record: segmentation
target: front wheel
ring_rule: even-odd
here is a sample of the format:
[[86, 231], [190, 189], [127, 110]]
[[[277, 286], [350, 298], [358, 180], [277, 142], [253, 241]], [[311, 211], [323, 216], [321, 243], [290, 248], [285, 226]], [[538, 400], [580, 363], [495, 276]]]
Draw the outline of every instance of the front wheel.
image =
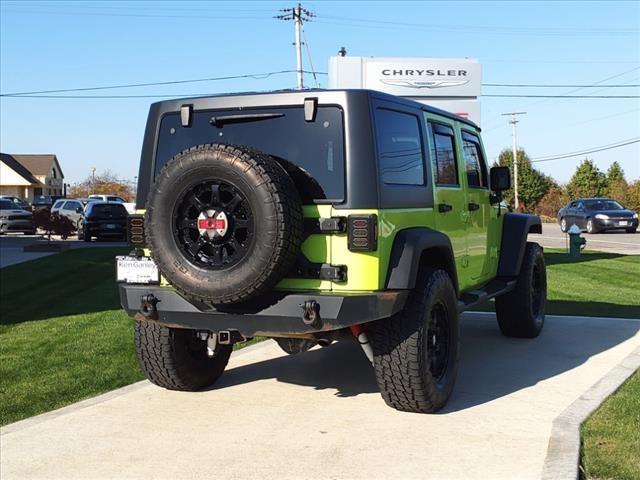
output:
[[222, 374], [227, 364], [232, 351], [232, 345], [217, 344], [212, 356], [208, 356], [207, 343], [198, 337], [195, 330], [170, 328], [152, 322], [136, 320], [135, 325], [135, 346], [140, 365], [147, 378], [154, 384], [171, 390], [190, 391], [197, 391], [213, 385]]
[[594, 224], [592, 219], [588, 219], [586, 227], [587, 233], [592, 234], [594, 234], [598, 232], [598, 231]]
[[448, 274], [442, 270], [425, 270], [419, 276], [403, 310], [392, 317], [374, 322], [370, 329], [376, 378], [383, 398], [388, 405], [398, 410], [410, 412], [432, 413], [444, 406], [451, 394], [457, 373], [459, 357], [459, 328], [455, 288]]
[[502, 334], [509, 337], [532, 338], [539, 336], [544, 324], [547, 289], [546, 268], [542, 248], [536, 243], [528, 242], [515, 288], [511, 291], [496, 298], [495, 305], [498, 323]]

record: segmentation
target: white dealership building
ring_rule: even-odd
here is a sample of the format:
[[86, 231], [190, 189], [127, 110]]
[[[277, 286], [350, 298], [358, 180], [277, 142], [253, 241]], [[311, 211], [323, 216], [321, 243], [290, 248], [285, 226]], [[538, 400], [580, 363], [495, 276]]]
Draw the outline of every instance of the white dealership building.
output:
[[481, 91], [481, 66], [477, 59], [453, 59], [417, 57], [413, 58], [393, 57], [389, 58], [375, 57], [335, 56], [329, 59], [329, 88], [341, 89], [348, 88], [360, 88], [376, 90], [411, 99], [454, 113], [471, 120], [480, 126], [480, 104], [478, 99]]

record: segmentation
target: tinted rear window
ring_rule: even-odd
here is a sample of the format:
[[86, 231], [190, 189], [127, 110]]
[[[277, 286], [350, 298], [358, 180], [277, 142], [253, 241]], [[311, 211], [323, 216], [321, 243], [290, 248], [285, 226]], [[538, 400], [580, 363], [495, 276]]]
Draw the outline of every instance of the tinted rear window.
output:
[[115, 204], [95, 204], [91, 205], [90, 215], [95, 216], [127, 216], [127, 211], [123, 205], [114, 203]]
[[[195, 112], [192, 126], [188, 128], [181, 127], [179, 113], [169, 114], [162, 119], [155, 162], [155, 176], [172, 157], [194, 145], [216, 143], [249, 146], [275, 157], [289, 172], [296, 183], [305, 203], [316, 200], [339, 201], [344, 200], [344, 158], [342, 110], [338, 107], [319, 107], [314, 122], [305, 122], [303, 106], [297, 107]], [[213, 124], [209, 121], [214, 116], [218, 118], [226, 116], [271, 113], [283, 116], [256, 121], [233, 123]]]

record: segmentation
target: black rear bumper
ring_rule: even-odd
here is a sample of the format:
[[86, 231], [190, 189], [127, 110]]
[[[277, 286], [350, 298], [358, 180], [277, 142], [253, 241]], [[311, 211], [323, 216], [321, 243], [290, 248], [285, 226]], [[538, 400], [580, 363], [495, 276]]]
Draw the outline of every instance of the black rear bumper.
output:
[[[408, 294], [408, 290], [400, 290], [354, 294], [346, 294], [310, 292], [276, 292], [270, 297], [258, 302], [214, 308], [209, 305], [187, 300], [172, 288], [153, 285], [141, 285], [121, 284], [119, 289], [121, 304], [130, 316], [139, 318], [143, 298], [151, 294], [156, 299], [155, 310], [147, 314], [149, 319], [170, 327], [215, 331], [228, 330], [237, 330], [245, 337], [291, 334], [302, 334], [335, 330], [387, 317], [399, 312], [403, 307]], [[314, 300], [319, 306], [319, 319], [313, 326], [304, 322], [302, 304]]]

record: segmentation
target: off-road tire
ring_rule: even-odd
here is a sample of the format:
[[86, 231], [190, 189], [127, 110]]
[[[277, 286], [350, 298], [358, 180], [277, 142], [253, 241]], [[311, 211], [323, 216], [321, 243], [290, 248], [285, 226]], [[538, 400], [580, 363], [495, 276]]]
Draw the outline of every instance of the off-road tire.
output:
[[[179, 291], [193, 300], [219, 304], [239, 303], [258, 297], [270, 290], [292, 269], [298, 256], [302, 239], [303, 223], [302, 205], [294, 183], [281, 165], [270, 156], [245, 147], [217, 144], [208, 144], [193, 147], [175, 156], [161, 170], [150, 193], [145, 218], [147, 240], [153, 258], [165, 278]], [[247, 199], [252, 210], [255, 231], [254, 238], [245, 255], [237, 264], [220, 270], [199, 268], [184, 255], [174, 237], [172, 216], [178, 201], [189, 189], [208, 181], [225, 181], [235, 186]]]
[[317, 345], [317, 341], [312, 339], [288, 338], [281, 338], [279, 337], [274, 339], [278, 344], [283, 351], [291, 355], [305, 352]]
[[169, 328], [151, 321], [135, 320], [135, 345], [139, 363], [146, 376], [152, 383], [171, 390], [188, 391], [197, 391], [211, 386], [222, 374], [227, 364], [232, 351], [232, 345], [217, 345], [213, 357], [208, 357], [205, 342], [196, 337], [194, 330]]
[[[508, 337], [525, 338], [534, 338], [539, 335], [544, 325], [547, 288], [545, 262], [542, 248], [536, 243], [527, 242], [519, 276], [514, 290], [497, 297], [495, 301], [496, 314], [499, 327], [503, 335]], [[539, 289], [539, 297], [534, 293]]]
[[[456, 293], [450, 277], [445, 271], [427, 269], [420, 274], [403, 310], [399, 313], [389, 318], [376, 321], [367, 329], [374, 353], [374, 368], [377, 382], [384, 400], [389, 406], [402, 411], [424, 413], [432, 413], [444, 406], [451, 394], [455, 381], [459, 359], [459, 325], [457, 309]], [[429, 344], [429, 325], [434, 318], [433, 314], [435, 307], [444, 309], [446, 313], [446, 337], [448, 342], [446, 370], [439, 378], [434, 377], [429, 366], [429, 350], [434, 346]]]

